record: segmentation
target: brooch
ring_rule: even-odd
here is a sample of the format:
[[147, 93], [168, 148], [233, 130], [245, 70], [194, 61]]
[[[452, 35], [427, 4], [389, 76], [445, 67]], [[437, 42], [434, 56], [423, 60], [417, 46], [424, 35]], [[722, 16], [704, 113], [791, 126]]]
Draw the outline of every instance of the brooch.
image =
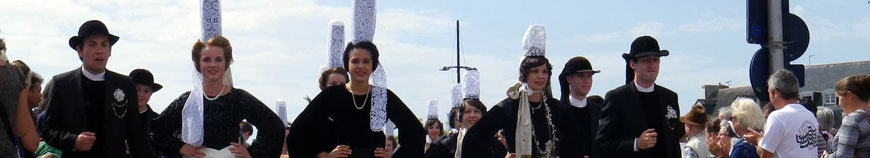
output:
[[677, 116], [676, 111], [672, 106], [668, 105], [667, 108], [667, 114], [665, 116], [666, 118], [671, 119], [676, 119], [678, 118], [678, 114]]
[[116, 117], [120, 119], [124, 117], [125, 117], [127, 111], [126, 110], [127, 100], [125, 100], [125, 98], [126, 94], [119, 88], [114, 91], [113, 96], [114, 100], [112, 104], [112, 109]]
[[[667, 114], [664, 116], [668, 119], [678, 119], [678, 116], [676, 110], [670, 105], [668, 105], [666, 111], [667, 109]], [[671, 121], [665, 121], [668, 125], [671, 130], [674, 130], [676, 127], [676, 125], [672, 124]]]

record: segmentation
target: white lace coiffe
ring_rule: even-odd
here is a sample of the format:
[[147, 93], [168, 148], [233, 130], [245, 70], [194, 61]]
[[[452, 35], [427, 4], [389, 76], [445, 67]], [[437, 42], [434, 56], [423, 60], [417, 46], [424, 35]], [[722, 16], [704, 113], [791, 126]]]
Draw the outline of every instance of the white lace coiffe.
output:
[[193, 81], [194, 87], [190, 92], [183, 108], [182, 113], [182, 140], [186, 143], [191, 145], [198, 146], [202, 145], [203, 141], [203, 127], [204, 116], [203, 103], [203, 97], [200, 97], [204, 95], [202, 84], [202, 80], [203, 78], [201, 73], [194, 71], [193, 77]]

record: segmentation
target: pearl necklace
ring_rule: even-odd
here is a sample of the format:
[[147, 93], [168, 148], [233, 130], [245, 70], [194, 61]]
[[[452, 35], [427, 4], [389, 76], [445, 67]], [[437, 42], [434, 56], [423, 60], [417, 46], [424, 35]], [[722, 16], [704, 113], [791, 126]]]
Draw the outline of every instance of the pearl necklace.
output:
[[213, 101], [219, 98], [224, 91], [224, 90], [226, 86], [226, 84], [223, 84], [222, 88], [221, 89], [217, 95], [213, 98], [208, 97], [204, 92], [203, 95], [207, 100], [212, 101]]
[[365, 107], [365, 103], [366, 104], [369, 97], [370, 92], [366, 94], [364, 101], [361, 106], [359, 104], [358, 106], [355, 100], [355, 97], [352, 90], [348, 90], [351, 92], [351, 96], [354, 106], [357, 110], [361, 110]]

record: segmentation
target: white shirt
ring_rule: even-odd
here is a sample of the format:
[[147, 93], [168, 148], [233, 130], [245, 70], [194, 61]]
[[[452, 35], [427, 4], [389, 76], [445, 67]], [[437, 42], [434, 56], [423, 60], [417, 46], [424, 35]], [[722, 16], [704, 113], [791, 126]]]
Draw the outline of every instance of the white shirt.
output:
[[578, 108], [582, 108], [586, 107], [587, 103], [587, 99], [579, 100], [572, 96], [570, 98], [569, 96], [570, 104], [573, 106]]
[[636, 87], [639, 92], [648, 93], [653, 92], [654, 90], [655, 85], [653, 84], [654, 85], [648, 88], [645, 88], [639, 85], [635, 82], [634, 83]]
[[84, 76], [89, 79], [93, 81], [103, 81], [105, 80], [104, 75], [105, 77], [105, 71], [104, 71], [101, 73], [95, 74], [88, 71], [83, 67], [81, 68]]
[[783, 158], [818, 158], [818, 151], [816, 137], [818, 137], [818, 123], [814, 115], [803, 106], [799, 104], [789, 104], [784, 107], [771, 113], [766, 121], [764, 129], [765, 133], [764, 137], [760, 140], [760, 147], [769, 152], [773, 152], [776, 157]]

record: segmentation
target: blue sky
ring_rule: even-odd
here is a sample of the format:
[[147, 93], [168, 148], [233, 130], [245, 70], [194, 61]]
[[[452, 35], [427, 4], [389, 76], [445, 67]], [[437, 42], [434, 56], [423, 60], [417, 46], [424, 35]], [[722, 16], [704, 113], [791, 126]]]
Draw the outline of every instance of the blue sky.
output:
[[[411, 1], [381, 0], [377, 2], [378, 22], [374, 41], [381, 50], [390, 89], [397, 93], [419, 118], [425, 117], [429, 98], [439, 100], [442, 121], [449, 106], [449, 88], [455, 81], [455, 72], [439, 72], [440, 67], [455, 63], [455, 20], [461, 20], [463, 63], [480, 69], [482, 101], [490, 107], [504, 98], [507, 87], [517, 82], [519, 60], [522, 54], [521, 39], [526, 28], [533, 24], [545, 25], [548, 34], [547, 56], [555, 67], [553, 72], [559, 72], [569, 57], [585, 56], [591, 60], [594, 68], [603, 72], [594, 76], [592, 93], [601, 95], [623, 83], [624, 63], [619, 55], [628, 51], [631, 41], [638, 36], [651, 35], [658, 39], [662, 48], [670, 50], [671, 55], [663, 58], [658, 83], [679, 93], [681, 113], [685, 113], [695, 100], [703, 97], [702, 85], [730, 82], [732, 86], [748, 85], [748, 67], [752, 55], [760, 46], [745, 43], [745, 1], [722, 0], [702, 1], [663, 0], [657, 1], [515, 1], [511, 0], [493, 1]], [[0, 37], [6, 38], [10, 59], [22, 59], [47, 78], [76, 68], [81, 64], [66, 43], [69, 37], [75, 34], [80, 24], [89, 19], [100, 19], [107, 24], [111, 32], [122, 38], [115, 46], [108, 69], [124, 74], [136, 68], [149, 68], [166, 88], [154, 94], [151, 104], [158, 113], [180, 94], [190, 89], [192, 65], [189, 55], [191, 45], [200, 37], [198, 1], [73, 1], [69, 0], [29, 1], [1, 0]], [[320, 65], [326, 65], [327, 25], [330, 20], [344, 21], [350, 33], [351, 0], [223, 0], [223, 32], [233, 44], [236, 61], [232, 66], [236, 87], [246, 89], [272, 108], [278, 98], [288, 102], [288, 116], [292, 119], [307, 105], [302, 97], [316, 95], [319, 90], [316, 83]], [[806, 64], [808, 55], [813, 54], [812, 64], [868, 60], [870, 29], [870, 5], [864, 0], [828, 0], [824, 1], [791, 1], [790, 11], [800, 16], [809, 24], [811, 40], [807, 53], [795, 62]]]

